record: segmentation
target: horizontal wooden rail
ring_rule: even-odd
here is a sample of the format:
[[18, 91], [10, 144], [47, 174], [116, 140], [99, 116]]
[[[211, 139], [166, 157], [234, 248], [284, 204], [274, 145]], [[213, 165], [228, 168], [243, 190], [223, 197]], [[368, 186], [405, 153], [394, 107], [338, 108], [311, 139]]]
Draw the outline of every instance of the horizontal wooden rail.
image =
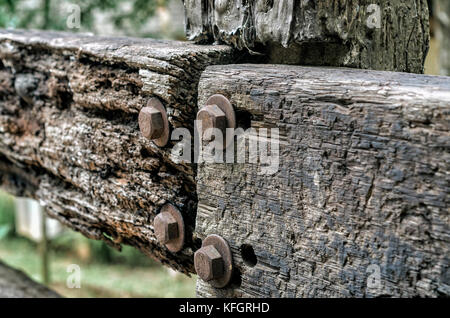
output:
[[[450, 78], [352, 69], [271, 65], [232, 64], [241, 58], [228, 46], [201, 46], [186, 42], [173, 42], [125, 38], [109, 38], [49, 32], [0, 31], [0, 185], [13, 193], [37, 198], [46, 205], [50, 215], [91, 238], [101, 239], [118, 248], [123, 244], [135, 246], [148, 255], [184, 273], [195, 273], [193, 255], [208, 234], [219, 234], [230, 244], [235, 269], [230, 285], [220, 289], [198, 280], [198, 296], [250, 296], [292, 297], [337, 296], [445, 296], [450, 294], [448, 275], [450, 237], [448, 208], [450, 199]], [[197, 111], [213, 94], [223, 94], [235, 109], [237, 126], [249, 140], [272, 141], [271, 128], [279, 131], [279, 154], [274, 171], [261, 173], [262, 163], [184, 163], [174, 160], [171, 154], [176, 140], [161, 148], [142, 137], [138, 125], [138, 114], [151, 98], [157, 97], [166, 108], [171, 129], [185, 127], [192, 132]], [[155, 216], [166, 203], [171, 203], [182, 213], [186, 227], [186, 243], [180, 252], [171, 252], [156, 240], [153, 222]], [[268, 136], [259, 135], [261, 128], [268, 128]]]
[[[441, 296], [450, 294], [449, 269], [450, 241], [449, 215], [450, 199], [450, 78], [386, 72], [331, 68], [272, 65], [228, 65], [208, 67], [202, 75], [199, 87], [199, 106], [203, 106], [210, 95], [219, 93], [225, 95], [233, 105], [249, 140], [271, 141], [258, 135], [259, 128], [275, 129], [279, 128], [279, 166], [273, 164], [273, 173], [261, 174], [261, 169], [268, 166], [258, 163], [229, 164], [200, 164], [198, 170], [198, 209], [195, 234], [200, 238], [219, 233], [230, 245], [234, 259], [236, 276], [229, 288], [217, 289], [200, 280], [198, 284], [198, 296], [255, 297], [314, 297]], [[257, 133], [249, 131], [249, 127], [255, 128]]]
[[47, 206], [48, 213], [66, 225], [79, 231], [90, 238], [101, 239], [118, 248], [122, 243], [133, 245], [148, 255], [185, 273], [193, 272], [192, 252], [199, 245], [188, 239], [184, 250], [177, 254], [169, 252], [156, 241], [152, 224], [154, 217], [164, 203], [171, 203], [179, 208], [184, 217], [188, 233], [192, 233], [196, 211], [195, 168], [189, 164], [176, 164], [170, 160], [171, 144], [161, 149], [141, 136], [138, 125], [138, 113], [150, 98], [157, 97], [167, 110], [170, 126], [192, 128], [195, 115], [198, 80], [203, 69], [208, 65], [229, 62], [234, 56], [233, 50], [225, 46], [200, 46], [185, 42], [124, 38], [96, 37], [65, 33], [4, 30], [0, 33], [0, 183], [14, 193], [35, 197]]

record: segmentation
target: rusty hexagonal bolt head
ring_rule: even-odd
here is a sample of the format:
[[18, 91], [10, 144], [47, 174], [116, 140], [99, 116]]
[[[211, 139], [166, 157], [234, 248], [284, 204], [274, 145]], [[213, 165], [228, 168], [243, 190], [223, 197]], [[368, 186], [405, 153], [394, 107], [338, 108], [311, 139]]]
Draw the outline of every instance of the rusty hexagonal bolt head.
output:
[[196, 271], [202, 280], [206, 281], [210, 281], [214, 279], [218, 279], [224, 275], [224, 261], [221, 255], [217, 249], [213, 245], [209, 245], [203, 247], [194, 253], [194, 262]]
[[166, 244], [171, 241], [178, 238], [179, 234], [178, 225], [176, 220], [170, 213], [166, 212], [162, 212], [156, 216], [154, 220], [154, 224], [155, 234], [158, 240], [162, 244]]
[[139, 127], [142, 134], [145, 138], [150, 139], [155, 139], [160, 138], [164, 131], [164, 122], [163, 115], [160, 110], [159, 110], [154, 107], [145, 107], [140, 111], [138, 120], [139, 122]]
[[207, 105], [200, 110], [197, 114], [197, 120], [202, 121], [202, 126], [203, 140], [208, 141], [212, 140], [213, 133], [211, 128], [215, 128], [220, 130], [225, 138], [225, 136], [227, 125], [227, 121], [226, 114], [216, 105]]
[[227, 241], [221, 236], [214, 234], [209, 234], [202, 242], [202, 247], [194, 253], [194, 263], [196, 272], [201, 279], [207, 282], [212, 286], [216, 288], [223, 288], [229, 284], [231, 280], [233, 272], [233, 259], [231, 251]]
[[181, 251], [183, 249], [185, 240], [185, 227], [183, 217], [179, 210], [173, 205], [168, 203], [161, 208], [161, 212], [154, 218], [153, 224], [155, 235], [158, 241], [163, 245], [170, 251], [174, 253]]

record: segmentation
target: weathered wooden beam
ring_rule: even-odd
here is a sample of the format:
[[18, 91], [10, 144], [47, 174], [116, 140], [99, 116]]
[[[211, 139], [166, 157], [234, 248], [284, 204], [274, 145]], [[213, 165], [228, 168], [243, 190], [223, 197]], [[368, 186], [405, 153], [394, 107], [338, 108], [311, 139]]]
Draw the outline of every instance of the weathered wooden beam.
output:
[[8, 266], [0, 261], [0, 298], [57, 298], [62, 297], [56, 293], [45, 286], [37, 283], [32, 280], [22, 272], [18, 270], [12, 268]]
[[[234, 65], [206, 67], [211, 64], [229, 63], [236, 60], [235, 52], [226, 46], [198, 46], [188, 43], [125, 38], [105, 38], [59, 33], [0, 31], [0, 185], [17, 194], [34, 197], [46, 205], [50, 215], [91, 238], [101, 239], [118, 248], [123, 244], [133, 245], [148, 255], [182, 272], [193, 273], [193, 254], [207, 234], [220, 234], [231, 244], [236, 270], [231, 285], [224, 289], [214, 289], [199, 280], [197, 293], [201, 296], [434, 296], [449, 295], [448, 265], [449, 231], [448, 212], [450, 187], [449, 126], [450, 82], [448, 78], [384, 72], [272, 65]], [[192, 131], [197, 106], [203, 106], [207, 98], [216, 93], [227, 95], [236, 110], [238, 127], [280, 128], [280, 162], [274, 175], [260, 174], [261, 164], [200, 164], [198, 172], [196, 165], [172, 161], [171, 151], [175, 142], [161, 149], [140, 135], [137, 121], [138, 113], [151, 97], [159, 97], [168, 111], [171, 128], [186, 127]], [[162, 205], [169, 202], [178, 207], [186, 222], [186, 246], [180, 253], [171, 253], [156, 241], [152, 222]], [[367, 283], [377, 267], [380, 271], [379, 285], [375, 288]], [[245, 135], [256, 139], [250, 130]]]
[[[450, 78], [377, 71], [273, 65], [247, 65], [209, 66], [202, 75], [199, 87], [199, 107], [204, 106], [208, 97], [218, 93], [227, 97], [234, 107], [241, 128], [246, 129], [245, 136], [253, 141], [271, 141], [258, 134], [261, 128], [279, 128], [279, 165], [273, 174], [260, 174], [263, 163], [239, 163], [217, 164], [199, 163], [197, 181], [198, 207], [195, 236], [202, 239], [211, 234], [218, 234], [228, 241], [234, 258], [235, 278], [227, 288], [217, 290], [199, 279], [196, 293], [202, 297], [307, 297], [450, 296], [450, 230], [449, 214], [450, 198]], [[269, 156], [276, 156], [275, 147], [270, 143]], [[253, 134], [248, 127], [259, 129]]]
[[[138, 113], [150, 98], [157, 97], [166, 107], [171, 128], [184, 127], [192, 130], [195, 115], [198, 80], [203, 69], [208, 65], [229, 62], [235, 58], [232, 48], [224, 46], [200, 46], [185, 42], [175, 42], [143, 39], [98, 37], [66, 33], [0, 30], [0, 183], [12, 192], [33, 196], [47, 206], [47, 213], [91, 238], [101, 239], [118, 248], [123, 244], [133, 245], [148, 255], [185, 273], [193, 272], [192, 254], [199, 244], [190, 240], [195, 220], [197, 202], [194, 165], [189, 164], [176, 164], [170, 158], [172, 142], [162, 149], [140, 135], [138, 124]], [[187, 232], [185, 249], [178, 253], [171, 253], [156, 241], [152, 224], [154, 217], [164, 203], [173, 203], [183, 214]]]
[[240, 0], [236, 1], [226, 0], [184, 0], [186, 23], [186, 31], [189, 39], [205, 43], [216, 41], [229, 44], [241, 49], [248, 49], [253, 52], [265, 55], [265, 60], [270, 63], [313, 65], [345, 66], [358, 68], [422, 73], [429, 42], [429, 22], [427, 0], [421, 0], [312, 0], [302, 1], [290, 0], [268, 1]]

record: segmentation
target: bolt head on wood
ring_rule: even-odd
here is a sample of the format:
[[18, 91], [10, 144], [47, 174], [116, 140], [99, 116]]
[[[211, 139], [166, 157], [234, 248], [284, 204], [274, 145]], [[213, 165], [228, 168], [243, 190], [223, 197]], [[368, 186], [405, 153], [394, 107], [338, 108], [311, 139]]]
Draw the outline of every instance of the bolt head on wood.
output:
[[164, 122], [163, 115], [160, 110], [154, 107], [143, 107], [139, 114], [139, 120], [138, 118], [140, 130], [143, 136], [148, 139], [155, 139], [160, 138], [164, 131]]
[[173, 205], [168, 203], [161, 208], [161, 212], [155, 217], [153, 222], [154, 232], [156, 237], [159, 242], [163, 245], [170, 251], [175, 253], [180, 251], [184, 248], [185, 234], [185, 227], [183, 217], [179, 210]]
[[214, 279], [220, 279], [224, 274], [224, 261], [221, 255], [217, 249], [213, 245], [209, 245], [203, 247], [194, 253], [194, 262], [196, 271], [202, 280], [206, 281], [210, 281]]
[[194, 255], [194, 261], [195, 269], [200, 278], [216, 288], [222, 288], [228, 285], [231, 280], [233, 272], [233, 262], [231, 250], [226, 240], [218, 235], [214, 234], [210, 234], [202, 241], [202, 246]]
[[166, 244], [171, 241], [178, 238], [179, 234], [177, 221], [170, 213], [166, 212], [162, 212], [156, 216], [154, 220], [154, 224], [155, 234], [158, 240], [162, 244]]
[[215, 128], [220, 130], [224, 135], [227, 127], [227, 121], [226, 114], [216, 105], [207, 105], [200, 110], [197, 115], [197, 120], [201, 121], [202, 125], [203, 139], [206, 141], [211, 141], [213, 133], [211, 130], [207, 131], [208, 129]]

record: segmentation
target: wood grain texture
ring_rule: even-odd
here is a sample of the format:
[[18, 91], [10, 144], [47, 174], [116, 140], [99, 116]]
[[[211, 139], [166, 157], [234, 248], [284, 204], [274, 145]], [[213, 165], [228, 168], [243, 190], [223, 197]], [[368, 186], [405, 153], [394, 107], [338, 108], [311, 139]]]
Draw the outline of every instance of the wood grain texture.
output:
[[47, 288], [46, 286], [39, 284], [32, 280], [22, 272], [18, 270], [12, 268], [8, 266], [0, 261], [0, 298], [58, 298], [62, 297], [55, 292]]
[[[208, 65], [228, 62], [235, 57], [232, 48], [224, 46], [198, 46], [191, 43], [128, 38], [109, 38], [65, 33], [0, 30], [0, 183], [12, 192], [34, 197], [46, 205], [49, 214], [69, 226], [92, 238], [105, 240], [109, 244], [118, 248], [123, 244], [133, 245], [148, 255], [185, 273], [193, 272], [192, 252], [199, 244], [191, 240], [197, 205], [194, 165], [176, 164], [170, 160], [171, 144], [160, 149], [140, 135], [137, 118], [140, 109], [153, 97], [159, 98], [167, 110], [171, 127], [184, 127], [192, 129], [196, 110], [197, 85], [202, 70]], [[153, 217], [166, 202], [174, 203], [184, 216], [188, 232], [186, 249], [176, 254], [170, 253], [156, 241], [152, 228]]]
[[423, 73], [424, 61], [428, 51], [429, 35], [429, 14], [426, 0], [310, 0], [302, 1], [290, 0], [268, 1], [240, 0], [236, 1], [224, 0], [184, 0], [186, 21], [186, 31], [189, 39], [205, 43], [217, 42], [230, 44], [238, 48], [265, 55], [266, 62], [287, 64], [345, 66], [358, 68]]
[[[261, 164], [199, 164], [197, 181], [198, 205], [195, 236], [202, 239], [211, 234], [219, 234], [229, 242], [233, 254], [236, 273], [233, 283], [226, 289], [214, 289], [199, 279], [196, 293], [202, 297], [372, 297], [450, 296], [450, 222], [449, 218], [450, 196], [450, 78], [376, 71], [272, 65], [247, 65], [209, 66], [202, 75], [199, 87], [199, 108], [212, 93], [226, 95], [233, 105], [243, 128], [280, 128], [280, 165], [277, 172], [270, 176], [259, 174]], [[380, 285], [377, 289], [367, 283], [374, 273], [372, 264], [380, 268]], [[257, 257], [254, 267], [248, 256], [249, 245]]]

